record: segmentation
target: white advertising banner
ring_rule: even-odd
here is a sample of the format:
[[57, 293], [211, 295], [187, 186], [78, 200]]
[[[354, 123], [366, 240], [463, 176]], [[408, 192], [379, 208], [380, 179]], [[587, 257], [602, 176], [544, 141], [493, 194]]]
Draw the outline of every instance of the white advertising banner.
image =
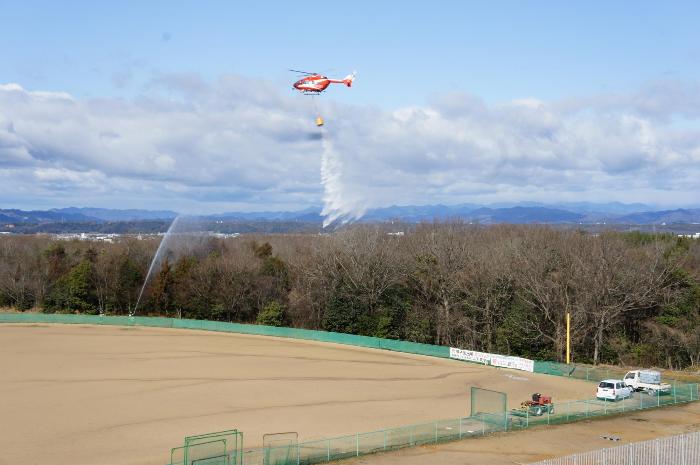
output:
[[533, 360], [517, 357], [512, 357], [515, 359], [514, 368], [518, 369], [523, 371], [534, 372], [534, 362]]
[[450, 358], [484, 364], [489, 364], [493, 366], [515, 369], [530, 372], [534, 372], [534, 361], [519, 357], [499, 355], [455, 348], [450, 348]]
[[457, 348], [450, 348], [450, 357], [455, 359], [474, 362], [479, 363], [486, 364], [490, 363], [490, 354], [476, 351], [466, 350], [461, 349]]
[[534, 361], [518, 357], [497, 355], [492, 355], [491, 361], [491, 365], [501, 367], [521, 370], [523, 371], [534, 372]]

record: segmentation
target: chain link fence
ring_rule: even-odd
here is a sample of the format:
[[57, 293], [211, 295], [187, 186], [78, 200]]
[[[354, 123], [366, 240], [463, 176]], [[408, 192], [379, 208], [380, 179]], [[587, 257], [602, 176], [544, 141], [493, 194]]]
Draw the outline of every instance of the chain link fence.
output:
[[[527, 428], [534, 425], [566, 423], [588, 418], [609, 415], [699, 400], [698, 384], [672, 381], [672, 389], [667, 393], [650, 395], [639, 393], [633, 397], [619, 401], [585, 400], [555, 403], [553, 408], [535, 415], [528, 410], [518, 409], [504, 412], [498, 421], [492, 421], [493, 413], [443, 420], [339, 437], [245, 450], [240, 449], [240, 444], [230, 438], [211, 438], [205, 434], [206, 442], [191, 445], [194, 454], [191, 459], [187, 454], [187, 445], [172, 450], [171, 465], [261, 465], [290, 465], [313, 464], [425, 444], [433, 444], [496, 432]], [[212, 321], [168, 318], [58, 314], [14, 313], [0, 313], [0, 323], [50, 323], [156, 327], [194, 329], [293, 338], [343, 344], [445, 358], [450, 358], [450, 347], [339, 333]], [[592, 381], [613, 377], [620, 378], [625, 374], [622, 370], [535, 360], [533, 372]], [[222, 451], [226, 451], [229, 459], [222, 459]], [[236, 454], [231, 453], [232, 444], [236, 449]]]
[[[656, 395], [638, 394], [631, 398], [618, 401], [585, 400], [556, 403], [554, 411], [535, 416], [527, 410], [516, 409], [504, 412], [505, 422], [493, 421], [491, 416], [479, 415], [412, 425], [319, 440], [297, 443], [297, 452], [286, 450], [278, 454], [266, 449], [251, 449], [243, 451], [243, 465], [269, 465], [262, 459], [267, 455], [284, 455], [289, 458], [287, 462], [275, 462], [275, 465], [306, 465], [330, 462], [336, 460], [421, 445], [432, 444], [457, 440], [499, 432], [524, 429], [535, 425], [567, 423], [589, 418], [611, 415], [689, 402], [698, 400], [698, 384], [677, 383], [673, 387], [673, 391], [667, 395]], [[674, 464], [674, 465], [700, 463], [700, 462], [660, 462], [659, 465]], [[568, 464], [596, 464], [599, 462], [562, 462]], [[629, 462], [630, 465], [636, 465], [638, 462]]]
[[[267, 447], [243, 449], [225, 465], [310, 465], [422, 445], [441, 443], [486, 435], [492, 433], [524, 429], [535, 425], [560, 424], [591, 418], [684, 403], [698, 400], [698, 384], [673, 384], [673, 391], [666, 395], [638, 394], [631, 398], [618, 401], [585, 400], [556, 403], [553, 410], [537, 416], [528, 410], [515, 409], [503, 412], [504, 422], [493, 420], [493, 413], [435, 421], [342, 436], [301, 442], [290, 440], [281, 445], [271, 445]], [[541, 462], [542, 465], [589, 465], [647, 465], [679, 465], [699, 462], [676, 460], [679, 456], [677, 452], [672, 452], [664, 450], [662, 457], [672, 457], [677, 461], [645, 462], [632, 461], [626, 462], [577, 461], [567, 462]], [[175, 460], [166, 465], [183, 465], [183, 461]], [[690, 454], [682, 457], [695, 457]]]
[[[396, 450], [409, 447], [447, 442], [506, 430], [505, 425], [470, 417], [458, 418], [404, 426], [369, 432], [304, 442], [278, 447], [247, 449], [242, 452], [242, 465], [307, 465], [331, 462], [337, 460]], [[276, 461], [268, 460], [267, 457], [275, 457]], [[287, 460], [279, 460], [283, 456]], [[181, 465], [176, 463], [167, 465]]]

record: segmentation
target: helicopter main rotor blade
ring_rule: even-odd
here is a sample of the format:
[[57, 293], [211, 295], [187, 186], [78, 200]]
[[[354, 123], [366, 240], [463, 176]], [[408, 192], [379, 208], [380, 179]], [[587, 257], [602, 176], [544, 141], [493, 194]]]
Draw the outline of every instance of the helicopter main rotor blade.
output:
[[289, 71], [294, 72], [301, 73], [299, 74], [311, 75], [318, 74], [316, 73], [310, 72], [297, 70], [291, 69], [289, 69]]

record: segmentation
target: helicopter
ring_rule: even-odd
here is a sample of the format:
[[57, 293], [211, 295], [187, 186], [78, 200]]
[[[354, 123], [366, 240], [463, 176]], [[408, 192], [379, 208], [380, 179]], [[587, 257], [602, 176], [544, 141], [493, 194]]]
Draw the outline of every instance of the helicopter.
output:
[[[290, 71], [302, 74], [304, 76], [293, 84], [293, 88], [306, 95], [311, 95], [313, 96], [321, 94], [332, 83], [344, 84], [348, 87], [351, 87], [356, 75], [355, 71], [342, 79], [332, 79], [319, 73], [296, 70], [290, 69]], [[324, 125], [323, 117], [317, 116], [316, 120], [316, 125], [320, 127]]]
[[304, 75], [305, 76], [294, 83], [292, 87], [305, 94], [319, 94], [325, 90], [331, 83], [345, 84], [347, 87], [351, 87], [352, 83], [355, 79], [356, 73], [354, 72], [342, 79], [333, 79], [317, 73], [295, 70], [290, 70]]

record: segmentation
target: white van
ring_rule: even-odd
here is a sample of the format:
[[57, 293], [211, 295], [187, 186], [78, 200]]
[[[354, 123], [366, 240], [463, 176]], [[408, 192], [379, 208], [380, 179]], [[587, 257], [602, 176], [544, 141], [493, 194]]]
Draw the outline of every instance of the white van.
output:
[[631, 398], [633, 390], [625, 384], [622, 380], [611, 379], [607, 379], [600, 382], [597, 389], [596, 398], [603, 400], [609, 400], [616, 401], [620, 399]]

